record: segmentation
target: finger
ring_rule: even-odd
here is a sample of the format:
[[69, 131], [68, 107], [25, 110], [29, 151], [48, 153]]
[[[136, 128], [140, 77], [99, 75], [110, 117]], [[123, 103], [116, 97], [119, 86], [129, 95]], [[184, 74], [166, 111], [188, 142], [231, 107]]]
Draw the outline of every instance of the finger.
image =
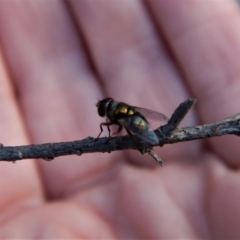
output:
[[[187, 82], [194, 95], [198, 100], [198, 106], [201, 118], [203, 123], [213, 122], [235, 114], [239, 112], [240, 107], [237, 103], [240, 90], [239, 74], [240, 48], [239, 44], [240, 38], [240, 19], [238, 6], [235, 1], [222, 1], [218, 2], [214, 1], [209, 2], [203, 1], [174, 1], [174, 5], [172, 1], [150, 1], [150, 7], [154, 13], [158, 25], [165, 34], [170, 43], [173, 50], [183, 71], [186, 76]], [[228, 162], [240, 166], [239, 156], [240, 150], [238, 146], [240, 142], [236, 137], [231, 137], [227, 136], [216, 139], [210, 139], [209, 141], [213, 149]]]
[[[2, 219], [14, 213], [19, 212], [19, 206], [37, 206], [43, 202], [44, 198], [42, 190], [41, 183], [35, 163], [32, 161], [24, 161], [13, 164], [10, 162], [1, 162], [0, 173], [0, 210]], [[0, 51], [0, 117], [1, 121], [0, 128], [0, 140], [2, 144], [12, 146], [17, 144], [20, 145], [29, 143], [29, 141], [22, 117], [20, 111], [19, 105], [16, 99], [16, 94], [14, 94], [14, 90], [9, 77], [3, 57]]]
[[[78, 32], [75, 28], [71, 18], [62, 1], [16, 1], [9, 2], [5, 1], [0, 2], [0, 35], [6, 57], [19, 95], [19, 101], [31, 139], [35, 143], [39, 143], [55, 141], [64, 141], [80, 139], [92, 135], [96, 135], [99, 131], [99, 120], [96, 113], [95, 104], [100, 93], [93, 74], [89, 66], [87, 58], [79, 40]], [[88, 175], [87, 173], [93, 174], [98, 168], [102, 169], [111, 159], [102, 156], [103, 159], [96, 162], [96, 156], [73, 157], [67, 158], [77, 160], [69, 162], [66, 157], [52, 161], [51, 163], [40, 161], [41, 171], [48, 194], [54, 196], [65, 193], [72, 183], [74, 185], [79, 177]], [[79, 188], [75, 187], [74, 191]]]
[[[89, 45], [89, 50], [93, 57], [95, 66], [100, 74], [102, 81], [102, 85], [105, 92], [105, 96], [111, 96], [117, 100], [121, 100], [133, 105], [137, 105], [159, 111], [169, 116], [171, 115], [175, 107], [183, 100], [185, 100], [188, 95], [184, 86], [180, 84], [180, 77], [176, 67], [169, 56], [157, 34], [152, 23], [149, 18], [147, 13], [140, 1], [93, 1], [83, 1], [71, 1], [73, 9]], [[167, 158], [176, 158], [177, 154], [195, 153], [197, 150], [195, 142], [191, 148], [183, 148], [184, 144], [176, 146], [174, 150], [168, 151], [168, 147], [160, 151], [163, 156], [168, 152]], [[194, 122], [193, 115], [189, 114], [188, 123], [189, 124]]]

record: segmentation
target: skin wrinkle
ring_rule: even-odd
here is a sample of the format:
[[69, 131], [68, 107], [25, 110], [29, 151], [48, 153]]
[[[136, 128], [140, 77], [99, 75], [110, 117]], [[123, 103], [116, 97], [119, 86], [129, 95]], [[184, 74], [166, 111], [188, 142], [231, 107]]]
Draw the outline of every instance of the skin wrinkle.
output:
[[[187, 212], [184, 212], [184, 211], [181, 207], [180, 203], [179, 203], [176, 201], [175, 200], [174, 204], [176, 208], [180, 210], [181, 214], [185, 217], [183, 217], [185, 220], [187, 225], [192, 225], [190, 224], [191, 222], [191, 221], [188, 217], [188, 216]], [[165, 190], [167, 194], [168, 196], [169, 194], [169, 198], [175, 199], [172, 197], [174, 196], [170, 190], [170, 188], [169, 190], [166, 186]], [[194, 230], [193, 231], [193, 235], [197, 236], [197, 234], [195, 233], [197, 233], [196, 229]]]
[[[208, 184], [206, 187], [206, 196], [208, 196], [206, 200], [206, 221], [209, 227], [208, 231], [210, 236], [213, 236], [214, 230], [213, 232], [214, 225], [212, 225], [211, 216], [212, 218], [211, 211], [211, 205], [212, 195], [215, 188], [213, 185], [214, 185], [213, 180], [214, 182], [214, 176], [219, 177], [225, 175], [226, 175], [227, 172], [224, 165], [220, 162], [218, 162], [218, 160], [215, 156], [214, 162], [216, 163], [217, 161], [217, 167], [215, 163], [214, 165], [212, 161], [208, 163], [210, 167], [208, 169], [209, 174], [207, 174], [207, 179], [205, 180], [209, 183]], [[216, 183], [218, 182], [217, 180]]]
[[[173, 187], [166, 181], [164, 181], [165, 177], [163, 175], [161, 182], [165, 182], [166, 186], [165, 189], [168, 194], [170, 198], [175, 199], [175, 202], [176, 206], [179, 206], [179, 209], [182, 209], [182, 215], [184, 215], [186, 220], [190, 223], [195, 220], [199, 225], [195, 225], [198, 226], [192, 231], [194, 231], [196, 236], [202, 236], [199, 238], [209, 238], [210, 236], [208, 233], [207, 226], [205, 223], [206, 219], [205, 215], [204, 204], [202, 208], [200, 203], [205, 200], [205, 196], [204, 191], [206, 187], [206, 184], [203, 185], [205, 186], [201, 186], [201, 190], [200, 191], [196, 191], [195, 194], [199, 193], [200, 197], [194, 197], [196, 198], [198, 202], [196, 204], [194, 199], [192, 202], [187, 205], [185, 205], [185, 200], [183, 203], [183, 200], [179, 200], [177, 195], [175, 191], [174, 193], [171, 188]], [[189, 166], [186, 164], [183, 165], [179, 167], [181, 168], [177, 171], [186, 171], [186, 168], [191, 169], [195, 168], [195, 166], [191, 165]], [[206, 174], [204, 169], [200, 169], [201, 173], [198, 172], [197, 174], [202, 175], [204, 175], [204, 180]], [[191, 219], [191, 212], [193, 217], [196, 213], [197, 216], [198, 214], [198, 218], [193, 220], [189, 220]], [[194, 205], [196, 210], [195, 214], [191, 211], [194, 209]], [[168, 174], [173, 175], [171, 172], [169, 173], [165, 173], [166, 175]], [[192, 182], [191, 185], [189, 189], [193, 186], [194, 186]], [[204, 229], [206, 229], [202, 232], [200, 231]], [[170, 181], [176, 181], [174, 179]], [[178, 180], [178, 184], [182, 184], [179, 182]], [[186, 208], [187, 212], [184, 212]], [[189, 186], [189, 183], [186, 184]], [[200, 206], [200, 209], [197, 208]], [[196, 181], [195, 178], [194, 181]]]
[[[204, 2], [190, 0], [186, 1], [182, 4], [177, 3], [178, 0], [174, 0], [169, 3], [165, 1], [160, 2], [152, 0], [145, 1], [150, 7], [153, 12], [159, 11], [159, 13], [154, 16], [161, 21], [158, 21], [158, 26], [162, 28], [166, 35], [169, 39], [171, 44], [172, 39], [177, 39], [181, 36], [186, 35], [190, 32], [203, 27], [203, 28], [207, 25], [212, 23], [214, 19], [220, 20], [223, 18], [234, 15], [238, 15], [239, 9], [236, 5], [235, 1], [231, 1], [220, 4], [216, 6], [213, 2], [209, 1], [206, 6]], [[170, 22], [168, 17], [167, 16], [173, 19]], [[168, 27], [167, 31], [165, 31], [167, 25]], [[179, 21], [174, 18], [178, 17]], [[191, 21], [188, 20], [191, 19]]]
[[[233, 189], [229, 188], [229, 183], [234, 179], [232, 178], [238, 176], [233, 172], [226, 172], [226, 174], [219, 175], [217, 176], [213, 176], [210, 183], [214, 186], [212, 186], [212, 190], [210, 193], [209, 204], [210, 214], [209, 219], [209, 223], [212, 228], [212, 235], [216, 238], [227, 238], [228, 235], [232, 239], [238, 239], [238, 224], [237, 224], [239, 217], [239, 209], [234, 209], [231, 207], [240, 201], [238, 201], [239, 197], [239, 187], [236, 186], [238, 189]], [[216, 202], [224, 211], [219, 211], [215, 213], [211, 212], [215, 210], [215, 206]], [[216, 222], [223, 227], [219, 230], [216, 229], [216, 225], [213, 223]], [[229, 198], [229, 192], [234, 192], [233, 198]], [[230, 220], [226, 225], [224, 219], [228, 218]], [[235, 221], [232, 216], [237, 216]], [[226, 178], [231, 181], [225, 181]], [[223, 193], [224, 197], [220, 197]]]
[[[156, 232], [152, 229], [156, 229], [153, 227], [159, 222], [158, 220], [159, 216], [155, 215], [153, 215], [153, 219], [148, 219], [149, 217], [149, 212], [155, 211], [153, 209], [148, 207], [148, 208], [144, 209], [140, 212], [139, 213], [134, 210], [134, 207], [128, 214], [130, 219], [134, 215], [137, 219], [135, 227], [136, 231], [138, 231], [138, 236], [142, 236], [142, 237], [146, 238], [146, 236], [152, 236], [149, 238], [156, 238]], [[136, 203], [135, 204], [139, 207], [136, 209], [142, 209], [141, 206], [144, 205], [150, 206], [153, 201], [154, 203], [154, 198], [150, 200], [147, 196], [148, 196], [148, 191], [146, 191], [144, 195], [146, 196], [141, 196], [140, 196], [139, 200], [138, 198]], [[157, 204], [161, 206], [162, 211], [164, 211], [164, 202], [170, 202], [171, 208], [172, 210], [176, 204], [174, 202], [167, 193], [166, 195], [164, 190], [164, 201], [162, 198], [160, 202]], [[158, 237], [165, 238], [169, 238], [169, 234], [168, 230], [164, 228], [166, 219], [163, 223], [159, 224], [158, 225], [158, 229], [159, 227], [161, 233]], [[149, 227], [143, 228], [145, 220], [151, 223]], [[181, 218], [179, 215], [180, 212], [177, 212], [173, 217], [173, 222], [175, 218], [176, 219]], [[135, 189], [133, 186], [133, 190], [132, 192], [130, 188], [131, 193], [135, 196], [139, 189]], [[182, 234], [181, 230], [181, 226], [177, 229], [178, 235], [184, 237], [180, 234]], [[131, 185], [134, 186], [134, 181], [136, 181], [136, 179], [127, 182], [131, 182]], [[157, 207], [155, 212], [159, 211]], [[147, 184], [150, 186], [153, 184]], [[134, 201], [134, 197], [133, 197], [132, 201]], [[144, 182], [143, 186], [146, 184]], [[194, 237], [195, 236], [189, 235], [190, 236]], [[129, 204], [130, 204], [131, 207], [131, 201]], [[169, 219], [169, 216], [166, 218]], [[142, 217], [140, 216], [144, 216], [144, 218]], [[173, 238], [174, 234], [172, 237]]]
[[[229, 53], [226, 51], [227, 45], [224, 46], [224, 43], [220, 45], [215, 44], [218, 48], [216, 50], [218, 54], [218, 59], [225, 61], [223, 63], [219, 62], [219, 64], [216, 58], [215, 60], [216, 62], [216, 66], [223, 65], [225, 65], [230, 58], [225, 54]], [[233, 72], [235, 71], [231, 71], [231, 69], [228, 70], [230, 71], [226, 71], [222, 73], [222, 79], [224, 80], [226, 80], [221, 82], [222, 84], [222, 88], [230, 87], [231, 84], [233, 84], [233, 81], [230, 80], [233, 79], [234, 75]], [[221, 70], [219, 68], [215, 70], [219, 70], [217, 71]], [[222, 36], [220, 36], [220, 39], [222, 39]], [[230, 64], [233, 66], [236, 64]], [[228, 33], [227, 36], [229, 36]]]
[[[204, 99], [207, 99], [206, 96], [207, 93], [209, 97], [210, 96], [216, 92], [218, 88], [219, 90], [225, 87], [227, 83], [226, 81], [225, 86], [223, 84], [222, 88], [221, 85], [217, 84], [215, 84], [211, 87], [209, 87], [209, 84], [211, 84], [211, 80], [210, 82], [211, 77], [207, 77], [209, 78], [208, 85], [207, 83], [204, 85], [202, 84], [198, 86], [202, 92], [202, 96], [199, 96], [199, 101], [204, 101]], [[219, 67], [218, 69], [217, 64], [214, 58], [215, 65], [214, 68], [216, 71], [212, 73], [212, 76], [216, 76], [216, 74], [219, 75]], [[220, 79], [229, 79], [229, 77], [226, 77], [226, 74], [225, 76], [220, 73]], [[209, 53], [210, 52], [207, 57], [211, 56], [211, 49], [209, 49]], [[203, 59], [202, 62], [203, 65], [207, 63], [204, 60]], [[210, 62], [213, 62], [213, 59], [211, 59]], [[204, 55], [203, 58], [207, 59], [206, 58]], [[229, 70], [229, 74], [231, 74], [230, 72]], [[203, 72], [203, 76], [204, 78], [204, 74]], [[214, 54], [215, 50], [213, 53]]]

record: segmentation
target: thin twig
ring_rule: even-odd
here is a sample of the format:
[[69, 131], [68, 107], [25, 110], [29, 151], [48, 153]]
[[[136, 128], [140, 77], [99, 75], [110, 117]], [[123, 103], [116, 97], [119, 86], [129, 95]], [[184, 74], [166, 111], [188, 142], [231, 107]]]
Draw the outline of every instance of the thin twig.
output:
[[162, 132], [164, 135], [168, 135], [177, 128], [182, 120], [189, 111], [193, 106], [196, 102], [196, 99], [192, 99], [190, 98], [185, 101], [186, 102], [181, 103], [177, 109], [174, 112], [168, 122], [163, 128], [162, 126]]
[[[33, 158], [40, 159], [51, 160], [59, 156], [72, 155], [74, 154], [79, 156], [85, 153], [104, 152], [109, 152], [127, 149], [145, 149], [144, 153], [147, 152], [156, 159], [159, 163], [163, 160], [157, 160], [154, 152], [149, 144], [142, 142], [136, 145], [136, 142], [129, 135], [121, 137], [101, 138], [97, 140], [93, 137], [89, 137], [82, 140], [69, 142], [48, 143], [36, 145], [37, 144], [11, 147], [0, 144], [0, 161], [13, 161]], [[166, 125], [162, 126], [155, 130], [156, 135], [159, 137], [159, 145], [170, 144], [180, 142], [206, 138], [220, 136], [228, 134], [240, 135], [240, 113], [218, 122], [210, 124], [197, 126], [193, 127], [177, 128], [180, 122], [196, 101], [195, 99], [188, 99], [179, 106], [174, 112], [168, 123]]]
[[152, 148], [148, 148], [150, 149], [146, 149], [146, 152], [152, 157], [162, 166], [163, 166], [164, 162], [163, 161], [155, 152]]

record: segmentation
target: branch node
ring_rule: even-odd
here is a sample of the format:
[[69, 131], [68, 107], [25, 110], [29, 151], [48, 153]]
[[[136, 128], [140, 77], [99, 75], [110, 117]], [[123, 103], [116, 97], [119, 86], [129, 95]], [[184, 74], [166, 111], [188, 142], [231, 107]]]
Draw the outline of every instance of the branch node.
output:
[[18, 155], [19, 159], [23, 159], [23, 154], [20, 150], [18, 153]]
[[83, 153], [79, 150], [77, 150], [76, 153], [76, 155], [81, 156], [82, 154]]

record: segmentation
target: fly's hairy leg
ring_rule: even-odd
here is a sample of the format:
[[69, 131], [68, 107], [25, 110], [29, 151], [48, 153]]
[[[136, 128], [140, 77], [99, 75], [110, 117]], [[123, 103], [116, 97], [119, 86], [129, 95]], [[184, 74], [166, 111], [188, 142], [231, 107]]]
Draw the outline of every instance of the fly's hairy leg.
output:
[[[115, 131], [111, 136], [112, 138], [113, 136], [114, 135], [120, 133], [123, 127], [122, 126], [122, 125], [114, 123], [116, 125], [118, 125], [118, 129], [116, 133]], [[107, 143], [108, 143], [110, 139], [110, 132], [109, 125], [107, 125], [109, 132], [109, 137], [106, 142]]]
[[123, 126], [119, 124], [118, 126], [118, 130], [112, 134], [112, 136], [120, 133], [121, 132], [123, 127], [121, 127]]
[[95, 141], [97, 141], [102, 133], [103, 131], [103, 127], [101, 126], [107, 126], [108, 131], [109, 135], [109, 139], [110, 137], [110, 130], [109, 126], [114, 124], [115, 123], [107, 122], [103, 122], [105, 123], [101, 123], [100, 126], [100, 132]]

